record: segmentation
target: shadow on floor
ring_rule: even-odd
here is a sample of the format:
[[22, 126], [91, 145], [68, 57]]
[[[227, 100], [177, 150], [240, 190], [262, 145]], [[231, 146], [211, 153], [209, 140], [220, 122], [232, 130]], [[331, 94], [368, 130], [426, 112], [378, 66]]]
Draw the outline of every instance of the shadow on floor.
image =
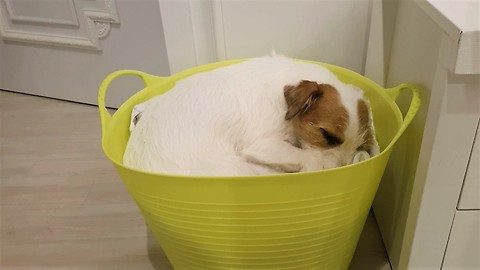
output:
[[173, 269], [167, 259], [163, 251], [157, 242], [151, 231], [147, 228], [146, 227], [147, 233], [147, 242], [148, 256], [150, 261], [152, 265], [155, 270], [173, 270]]

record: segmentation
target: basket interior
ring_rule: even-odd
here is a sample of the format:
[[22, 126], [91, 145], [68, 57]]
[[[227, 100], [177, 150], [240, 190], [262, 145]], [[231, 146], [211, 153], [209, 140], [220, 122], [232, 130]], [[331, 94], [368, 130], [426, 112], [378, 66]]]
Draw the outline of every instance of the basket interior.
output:
[[[115, 163], [122, 166], [123, 162], [123, 156], [129, 137], [130, 114], [134, 106], [156, 96], [164, 93], [173, 88], [177, 81], [194, 74], [211, 70], [224, 66], [240, 62], [240, 59], [235, 61], [221, 62], [207, 65], [188, 70], [171, 76], [166, 78], [159, 78], [158, 82], [151, 85], [138, 92], [124, 103], [113, 116], [104, 136], [103, 146], [106, 155]], [[332, 65], [314, 62], [310, 62], [324, 66], [337, 75], [339, 79], [346, 83], [356, 85], [364, 91], [366, 97], [370, 102], [372, 110], [376, 136], [382, 151], [380, 155], [391, 142], [400, 128], [402, 123], [402, 115], [395, 102], [386, 94], [384, 89], [372, 81], [352, 71]]]

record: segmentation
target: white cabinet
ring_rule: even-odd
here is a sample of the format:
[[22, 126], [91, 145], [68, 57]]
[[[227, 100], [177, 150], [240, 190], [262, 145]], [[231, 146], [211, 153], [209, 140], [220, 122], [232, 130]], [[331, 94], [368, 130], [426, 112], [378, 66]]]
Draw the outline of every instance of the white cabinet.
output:
[[480, 265], [480, 211], [457, 211], [452, 229], [450, 238], [446, 252], [442, 270], [478, 270]]
[[463, 185], [449, 240], [445, 255], [444, 262], [442, 270], [476, 270], [480, 268], [480, 176], [480, 135], [479, 131], [480, 127], [477, 126], [477, 131]]
[[[414, 121], [395, 148], [374, 202], [374, 210], [394, 270], [430, 270], [451, 269], [459, 270], [480, 269], [479, 257], [478, 216], [478, 141], [474, 149], [474, 143], [480, 116], [480, 19], [480, 1], [400, 0], [399, 4], [386, 82], [387, 87], [406, 82], [417, 83], [422, 89], [422, 106]], [[400, 107], [408, 105], [400, 100]]]
[[478, 210], [480, 213], [480, 131], [479, 133], [480, 127], [478, 126], [475, 140], [467, 170], [458, 207], [459, 210]]

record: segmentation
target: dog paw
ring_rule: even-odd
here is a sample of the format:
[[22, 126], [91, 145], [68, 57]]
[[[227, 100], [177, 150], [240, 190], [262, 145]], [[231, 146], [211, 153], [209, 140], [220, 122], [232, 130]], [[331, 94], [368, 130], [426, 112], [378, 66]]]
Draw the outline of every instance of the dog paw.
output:
[[288, 173], [300, 172], [303, 168], [301, 164], [297, 163], [285, 162], [279, 161], [281, 160], [276, 160], [270, 156], [260, 153], [256, 152], [250, 152], [244, 149], [244, 150], [238, 152], [238, 155], [249, 163], [265, 166], [272, 168], [277, 171]]
[[286, 173], [294, 173], [299, 172], [303, 170], [303, 166], [301, 164], [297, 164], [291, 163], [289, 164], [274, 164], [271, 166], [275, 168], [278, 170], [282, 171]]
[[369, 153], [365, 151], [358, 151], [354, 156], [352, 162], [352, 163], [356, 163], [369, 159], [370, 157]]

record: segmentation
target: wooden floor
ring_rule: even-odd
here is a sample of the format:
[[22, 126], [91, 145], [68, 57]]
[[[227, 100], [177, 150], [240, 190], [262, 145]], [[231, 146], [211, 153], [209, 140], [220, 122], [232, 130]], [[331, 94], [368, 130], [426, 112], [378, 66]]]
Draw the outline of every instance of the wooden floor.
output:
[[[13, 93], [0, 91], [0, 211], [0, 270], [30, 270], [59, 269], [91, 270], [96, 269], [127, 270], [172, 270], [162, 251], [148, 231], [140, 214], [109, 161], [103, 155], [100, 144], [100, 127], [97, 107]], [[359, 270], [391, 270], [374, 217], [370, 214], [350, 269]]]

